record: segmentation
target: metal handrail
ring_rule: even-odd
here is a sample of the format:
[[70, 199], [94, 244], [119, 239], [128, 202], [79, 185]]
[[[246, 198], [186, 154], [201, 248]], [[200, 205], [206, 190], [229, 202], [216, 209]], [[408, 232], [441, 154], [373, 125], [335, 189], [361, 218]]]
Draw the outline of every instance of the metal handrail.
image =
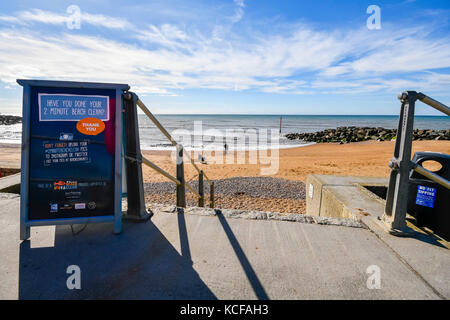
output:
[[172, 145], [176, 147], [179, 145], [178, 144], [167, 131], [157, 119], [150, 111], [140, 99], [138, 97], [137, 104], [140, 108], [147, 116], [158, 128], [168, 139], [172, 144]]
[[185, 186], [188, 187], [189, 190], [193, 193], [199, 198], [201, 198], [201, 195], [194, 189], [193, 188], [189, 183], [185, 182]]
[[[175, 147], [176, 147], [178, 151], [180, 147], [184, 152], [186, 149], [176, 141], [152, 113], [138, 97], [137, 98], [136, 104], [144, 113], [157, 127]], [[182, 183], [180, 180], [174, 177], [165, 171], [149, 160], [142, 156], [142, 162], [148, 166], [169, 179], [174, 182], [179, 186], [183, 184], [185, 186], [195, 195], [199, 198], [205, 198], [198, 192], [187, 182]], [[214, 197], [213, 193], [214, 187], [214, 183], [208, 177], [205, 172], [198, 167], [194, 161], [186, 151], [185, 155], [189, 160], [198, 173], [202, 175], [208, 182], [210, 186], [210, 197], [209, 201], [212, 208], [214, 204]], [[127, 99], [131, 99], [132, 97], [131, 93], [125, 93], [124, 96]]]
[[439, 111], [446, 114], [448, 116], [450, 116], [450, 108], [442, 103], [431, 98], [422, 93], [418, 93], [418, 99]]
[[385, 211], [382, 220], [386, 222], [391, 233], [399, 235], [408, 234], [406, 223], [406, 214], [408, 203], [408, 199], [410, 172], [412, 170], [450, 190], [450, 183], [444, 178], [428, 170], [411, 160], [413, 133], [413, 125], [416, 100], [419, 100], [424, 103], [449, 116], [450, 116], [450, 108], [442, 103], [431, 98], [422, 93], [413, 91], [407, 91], [397, 95], [402, 104], [401, 108], [393, 157], [389, 164], [391, 170], [386, 199]]
[[[426, 169], [420, 165], [411, 161], [412, 163], [412, 169], [418, 173], [441, 185], [446, 188], [450, 190], [450, 182], [444, 178], [440, 177], [440, 176]], [[424, 103], [449, 116], [450, 116], [450, 108], [444, 104], [436, 100], [435, 100], [420, 92], [417, 94], [417, 98]], [[402, 92], [400, 100], [404, 100], [408, 95]]]
[[[167, 131], [163, 126], [151, 112], [139, 98], [138, 97], [137, 104], [141, 109], [154, 123], [160, 130], [168, 139], [172, 144], [173, 146], [178, 147], [179, 145]], [[193, 159], [190, 157], [188, 153], [186, 153], [186, 156], [197, 171], [199, 174], [201, 170], [198, 166], [197, 166]], [[210, 182], [209, 178], [207, 177], [205, 173], [204, 174], [205, 178]], [[186, 150], [183, 146], [183, 150], [185, 150], [186, 152]]]
[[151, 161], [142, 156], [142, 163], [143, 163], [152, 168], [164, 176], [171, 180], [178, 185], [181, 185], [181, 182], [177, 179], [159, 167]]
[[412, 169], [423, 176], [424, 176], [437, 183], [448, 189], [450, 189], [450, 182], [444, 178], [427, 169], [416, 163], [412, 161], [411, 160]]

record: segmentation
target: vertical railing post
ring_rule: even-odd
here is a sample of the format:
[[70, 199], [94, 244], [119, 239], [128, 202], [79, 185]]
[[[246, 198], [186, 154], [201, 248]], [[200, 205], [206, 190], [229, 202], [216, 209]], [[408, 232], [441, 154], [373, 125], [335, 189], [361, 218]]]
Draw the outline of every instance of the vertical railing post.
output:
[[132, 93], [124, 94], [124, 114], [125, 130], [124, 143], [125, 160], [127, 191], [127, 200], [128, 208], [124, 218], [133, 220], [142, 221], [148, 220], [153, 214], [151, 211], [147, 213], [145, 203], [142, 168], [142, 158], [140, 146], [138, 119], [136, 104], [138, 99], [136, 94]]
[[183, 148], [181, 145], [177, 145], [176, 170], [177, 175], [176, 176], [177, 180], [181, 182], [180, 183], [177, 187], [176, 191], [177, 201], [177, 207], [180, 207], [185, 208], [186, 206], [185, 186], [184, 171], [183, 152]]
[[214, 198], [214, 182], [211, 182], [210, 185], [210, 208], [214, 208], [215, 207]]
[[393, 158], [389, 164], [391, 171], [388, 188], [385, 210], [383, 220], [387, 225], [391, 233], [404, 233], [406, 230], [406, 215], [408, 198], [409, 176], [411, 168], [411, 157], [413, 133], [413, 127], [415, 104], [418, 97], [416, 92], [412, 91], [408, 91], [398, 96], [402, 103]]
[[200, 196], [198, 200], [198, 206], [200, 207], [204, 207], [204, 189], [203, 170], [200, 170], [199, 177], [198, 187], [198, 191]]

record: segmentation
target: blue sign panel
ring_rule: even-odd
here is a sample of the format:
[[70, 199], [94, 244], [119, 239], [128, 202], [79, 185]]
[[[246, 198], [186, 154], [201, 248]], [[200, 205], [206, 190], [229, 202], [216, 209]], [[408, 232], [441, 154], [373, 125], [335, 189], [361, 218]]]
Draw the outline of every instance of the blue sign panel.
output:
[[[38, 220], [109, 216], [114, 215], [114, 200], [115, 143], [116, 91], [112, 89], [33, 87], [31, 91], [31, 116], [29, 170], [29, 208], [28, 221]], [[92, 134], [77, 125], [86, 121], [101, 124], [101, 130]]]
[[39, 111], [39, 121], [77, 121], [89, 117], [94, 117], [104, 121], [109, 121], [110, 116], [109, 109], [109, 96], [91, 95], [59, 94], [43, 93], [39, 93], [38, 99]]
[[419, 185], [417, 191], [416, 200], [416, 204], [422, 206], [432, 208], [434, 208], [435, 199], [436, 195], [436, 188], [428, 187]]
[[116, 84], [37, 80], [16, 80], [23, 88], [23, 108], [20, 201], [20, 240], [27, 240], [30, 236], [30, 227], [35, 226], [66, 224], [80, 224], [114, 222], [114, 233], [120, 233], [122, 216], [121, 203], [121, 177], [122, 121], [121, 117], [123, 92], [130, 90], [127, 84]]

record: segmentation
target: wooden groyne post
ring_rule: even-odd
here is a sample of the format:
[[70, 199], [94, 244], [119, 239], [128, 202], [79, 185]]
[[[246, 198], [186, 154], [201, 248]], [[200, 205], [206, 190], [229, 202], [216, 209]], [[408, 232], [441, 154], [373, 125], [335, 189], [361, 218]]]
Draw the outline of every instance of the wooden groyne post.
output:
[[181, 207], [185, 208], [186, 206], [185, 184], [184, 171], [183, 152], [183, 148], [180, 144], [176, 146], [177, 150], [177, 155], [176, 162], [177, 160], [176, 168], [177, 180], [181, 182], [180, 183], [176, 188], [177, 203], [177, 207]]
[[203, 176], [204, 174], [202, 169], [199, 174], [198, 191], [198, 192], [200, 196], [198, 199], [198, 206], [200, 207], [204, 207], [204, 189]]

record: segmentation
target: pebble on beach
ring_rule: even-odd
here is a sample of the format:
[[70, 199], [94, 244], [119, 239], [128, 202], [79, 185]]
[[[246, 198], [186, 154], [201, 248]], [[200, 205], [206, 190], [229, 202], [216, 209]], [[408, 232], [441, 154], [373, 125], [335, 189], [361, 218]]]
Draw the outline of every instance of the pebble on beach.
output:
[[[215, 180], [215, 207], [219, 208], [223, 208], [247, 210], [257, 210], [270, 212], [293, 213], [304, 214], [306, 206], [305, 197], [305, 186], [303, 182], [286, 180], [278, 178], [268, 177], [234, 177], [234, 178]], [[170, 182], [154, 182], [144, 184], [146, 198], [146, 202], [169, 204], [173, 205], [176, 201], [176, 188], [174, 184]], [[186, 198], [188, 206], [197, 206], [197, 198], [187, 190]], [[205, 182], [205, 206], [208, 206], [209, 196], [209, 184]], [[194, 189], [198, 189], [198, 181], [190, 181], [189, 183]]]

